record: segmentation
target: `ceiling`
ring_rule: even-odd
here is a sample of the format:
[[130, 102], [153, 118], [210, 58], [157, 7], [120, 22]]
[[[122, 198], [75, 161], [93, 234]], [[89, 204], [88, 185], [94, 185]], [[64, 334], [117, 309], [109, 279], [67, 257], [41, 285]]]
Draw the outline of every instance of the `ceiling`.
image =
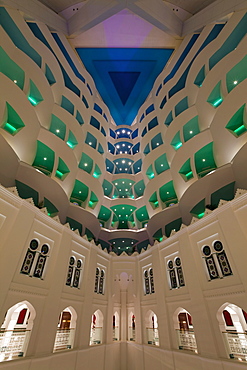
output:
[[[169, 1], [164, 1], [164, 3], [169, 3], [173, 5], [174, 7], [178, 7], [188, 12], [193, 15], [197, 13], [215, 1], [216, 0], [171, 0], [173, 1], [167, 0]], [[78, 2], [77, 0], [38, 0], [42, 3], [57, 13], [59, 13], [72, 6], [76, 6], [75, 7], [84, 3], [92, 1], [91, 0]], [[97, 1], [93, 0], [95, 3]], [[97, 0], [100, 1], [102, 0]], [[128, 2], [127, 0], [126, 3]]]

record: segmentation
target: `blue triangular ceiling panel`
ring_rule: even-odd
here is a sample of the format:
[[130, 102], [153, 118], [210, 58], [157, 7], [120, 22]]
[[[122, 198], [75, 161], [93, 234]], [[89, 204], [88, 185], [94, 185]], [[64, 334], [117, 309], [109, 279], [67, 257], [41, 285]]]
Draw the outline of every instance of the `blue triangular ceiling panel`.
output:
[[84, 65], [93, 78], [97, 88], [102, 98], [109, 109], [114, 120], [117, 125], [131, 125], [137, 114], [140, 107], [145, 101], [152, 87], [155, 80], [164, 68], [174, 49], [148, 49], [126, 48], [76, 48], [77, 51]]

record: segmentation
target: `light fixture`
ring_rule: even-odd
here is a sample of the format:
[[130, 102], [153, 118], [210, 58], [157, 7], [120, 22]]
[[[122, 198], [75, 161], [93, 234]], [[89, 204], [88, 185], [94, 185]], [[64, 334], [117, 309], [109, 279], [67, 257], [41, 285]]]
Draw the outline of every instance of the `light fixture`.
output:
[[89, 142], [89, 145], [92, 145], [92, 142]]
[[122, 163], [125, 163], [125, 160], [122, 160]]
[[166, 193], [169, 194], [169, 192]]
[[61, 131], [58, 129], [56, 129], [56, 132], [59, 133]]
[[239, 82], [236, 80], [232, 83], [235, 85]]
[[207, 159], [202, 159], [203, 162], [207, 161], [205, 160]]
[[16, 84], [17, 84], [17, 80], [12, 81]]
[[125, 145], [126, 144], [122, 144], [123, 148]]
[[118, 145], [115, 147], [120, 148], [120, 146]]
[[86, 164], [85, 162], [84, 166], [88, 166], [87, 162]]
[[122, 133], [125, 133], [125, 130], [123, 128]]
[[188, 132], [191, 134], [194, 132], [192, 131]]
[[161, 167], [163, 167], [163, 164], [161, 164]]
[[45, 158], [44, 156], [44, 160], [47, 160], [46, 156]]
[[79, 194], [81, 194], [81, 191], [79, 191]]

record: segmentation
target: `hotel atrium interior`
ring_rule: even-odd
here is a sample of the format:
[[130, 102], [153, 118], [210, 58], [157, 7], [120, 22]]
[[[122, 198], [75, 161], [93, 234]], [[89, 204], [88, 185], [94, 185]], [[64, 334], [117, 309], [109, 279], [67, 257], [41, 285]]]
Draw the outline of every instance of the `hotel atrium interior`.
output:
[[247, 365], [247, 226], [247, 115], [246, 111], [247, 69], [247, 0], [84, 0], [0, 0], [0, 279], [0, 369], [17, 370], [194, 370], [227, 370], [244, 369]]

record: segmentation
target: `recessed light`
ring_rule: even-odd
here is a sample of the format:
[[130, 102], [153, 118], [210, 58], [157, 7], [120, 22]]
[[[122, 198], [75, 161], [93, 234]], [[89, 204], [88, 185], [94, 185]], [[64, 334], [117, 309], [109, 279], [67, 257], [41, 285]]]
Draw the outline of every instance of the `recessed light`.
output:
[[235, 85], [239, 82], [236, 80], [232, 83]]
[[12, 81], [16, 84], [17, 82], [17, 80]]
[[56, 129], [56, 132], [59, 133], [61, 131], [58, 129]]
[[88, 166], [87, 162], [86, 164], [85, 162], [84, 166]]
[[44, 156], [44, 160], [47, 160], [46, 156], [45, 158]]
[[192, 131], [188, 132], [191, 134], [194, 132]]
[[207, 161], [205, 160], [207, 159], [202, 159], [203, 162]]

